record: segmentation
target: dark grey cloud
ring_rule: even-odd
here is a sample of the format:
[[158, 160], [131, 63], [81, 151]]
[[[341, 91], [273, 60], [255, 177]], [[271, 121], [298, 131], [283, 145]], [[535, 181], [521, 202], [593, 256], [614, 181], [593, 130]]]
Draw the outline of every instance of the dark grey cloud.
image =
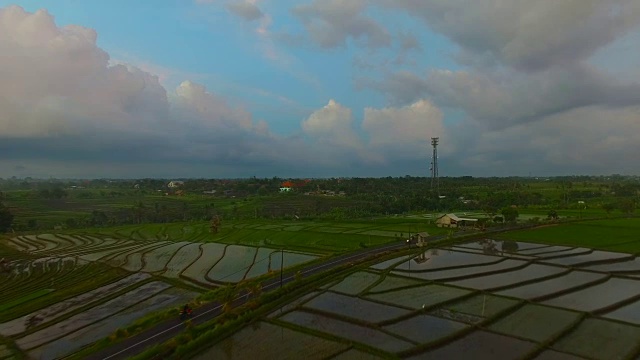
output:
[[484, 62], [489, 54], [502, 64], [526, 71], [536, 71], [559, 65], [564, 65], [588, 58], [601, 48], [640, 24], [640, 2], [633, 0], [614, 0], [610, 1], [590, 0], [540, 0], [536, 1], [522, 0], [493, 0], [477, 1], [455, 0], [442, 1], [438, 0], [374, 0], [375, 3], [392, 8], [405, 10], [408, 14], [422, 18], [430, 28], [446, 36], [461, 47], [463, 53], [472, 53], [463, 56], [469, 60], [474, 56], [480, 56]]
[[592, 66], [584, 64], [577, 64], [571, 67], [555, 67], [533, 74], [510, 71], [488, 71], [470, 70], [453, 72], [446, 70], [433, 70], [423, 76], [409, 72], [392, 73], [384, 80], [358, 79], [355, 86], [372, 88], [387, 94], [392, 104], [406, 104], [427, 96], [431, 98], [440, 106], [463, 109], [469, 116], [491, 128], [509, 127], [524, 122], [535, 121], [543, 117], [586, 106], [596, 105], [616, 107], [640, 104], [640, 81], [622, 81]]
[[311, 3], [294, 7], [292, 13], [301, 20], [313, 42], [324, 48], [334, 48], [346, 45], [348, 39], [359, 41], [371, 48], [391, 46], [391, 37], [387, 30], [374, 20], [363, 13], [367, 4], [367, 0], [352, 0], [348, 1], [336, 0], [315, 0]]

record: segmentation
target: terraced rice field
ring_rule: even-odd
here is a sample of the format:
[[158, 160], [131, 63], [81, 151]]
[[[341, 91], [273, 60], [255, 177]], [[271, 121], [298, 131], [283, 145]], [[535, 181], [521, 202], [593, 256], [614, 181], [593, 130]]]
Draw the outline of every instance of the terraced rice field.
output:
[[[3, 343], [5, 339], [31, 358], [52, 359], [67, 355], [110, 335], [120, 328], [151, 312], [178, 306], [196, 297], [198, 293], [188, 289], [203, 287], [210, 288], [264, 275], [268, 273], [315, 259], [316, 255], [262, 247], [209, 243], [176, 242], [163, 239], [122, 239], [108, 236], [82, 235], [43, 234], [0, 239], [0, 259], [8, 260], [9, 271], [0, 273], [0, 342], [2, 354], [13, 354], [13, 348]], [[171, 285], [165, 278], [181, 280], [185, 284], [184, 288]]]
[[[30, 358], [53, 359], [70, 354], [89, 344], [108, 336], [118, 329], [151, 312], [169, 307], [175, 307], [197, 296], [195, 292], [175, 287], [147, 273], [141, 272], [132, 274], [118, 268], [114, 268], [98, 261], [91, 261], [81, 258], [89, 248], [94, 248], [97, 254], [104, 251], [99, 245], [112, 246], [116, 241], [87, 239], [75, 241], [60, 240], [59, 246], [50, 246], [56, 243], [56, 237], [18, 239], [17, 244], [24, 244], [18, 252], [0, 243], [0, 258], [8, 259], [9, 271], [0, 272], [0, 358], [26, 355]], [[129, 249], [128, 243], [122, 242], [123, 247]], [[17, 347], [23, 354], [18, 354], [13, 346]]]
[[318, 255], [272, 249], [216, 243], [193, 243], [185, 241], [177, 242], [165, 240], [125, 240], [106, 237], [75, 235], [42, 234], [15, 237], [8, 240], [8, 245], [19, 251], [44, 258], [52, 257], [76, 261], [97, 262], [120, 268], [130, 272], [143, 272], [170, 278], [181, 279], [189, 283], [207, 287], [214, 287], [222, 284], [233, 283], [263, 275], [280, 269], [294, 266], [318, 258]]
[[[379, 355], [415, 359], [619, 359], [640, 357], [640, 272], [637, 259], [632, 255], [574, 247], [524, 243], [508, 244], [503, 251], [502, 241], [484, 241], [428, 250], [409, 257], [392, 259], [355, 272], [342, 279], [333, 279], [315, 290], [265, 317], [262, 321], [271, 325], [274, 331], [291, 331], [348, 345], [349, 349], [334, 357], [375, 358]], [[236, 358], [248, 358], [260, 350], [253, 346], [250, 353], [237, 349]], [[250, 330], [246, 329], [226, 340], [237, 342]], [[210, 354], [219, 354], [224, 344], [213, 345]], [[295, 357], [295, 353], [285, 351], [280, 358]]]

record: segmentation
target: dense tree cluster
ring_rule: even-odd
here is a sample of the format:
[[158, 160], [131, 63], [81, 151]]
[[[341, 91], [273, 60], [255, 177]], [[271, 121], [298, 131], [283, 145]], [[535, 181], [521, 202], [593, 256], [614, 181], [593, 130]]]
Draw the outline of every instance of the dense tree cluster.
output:
[[[40, 204], [44, 208], [66, 211], [68, 204], [87, 204], [77, 216], [71, 216], [57, 225], [71, 228], [185, 221], [208, 221], [217, 216], [223, 219], [276, 218], [341, 220], [393, 214], [460, 211], [479, 211], [485, 213], [488, 220], [495, 222], [512, 222], [517, 220], [518, 214], [528, 208], [545, 209], [549, 219], [557, 219], [557, 210], [572, 209], [600, 208], [609, 213], [616, 211], [632, 215], [640, 201], [640, 178], [614, 175], [607, 177], [561, 177], [540, 179], [521, 177], [500, 178], [442, 177], [438, 191], [432, 190], [429, 177], [413, 177], [300, 179], [268, 178], [228, 179], [183, 179], [179, 187], [169, 187], [170, 181], [175, 179], [96, 180], [16, 179], [0, 179], [0, 200], [16, 208], [25, 203]], [[36, 218], [18, 220], [14, 227], [26, 230], [50, 228], [54, 224]], [[286, 192], [281, 191], [282, 187], [292, 188]], [[104, 203], [119, 206], [100, 206]]]
[[0, 233], [8, 232], [12, 227], [14, 216], [8, 207], [4, 205], [4, 204], [0, 202]]

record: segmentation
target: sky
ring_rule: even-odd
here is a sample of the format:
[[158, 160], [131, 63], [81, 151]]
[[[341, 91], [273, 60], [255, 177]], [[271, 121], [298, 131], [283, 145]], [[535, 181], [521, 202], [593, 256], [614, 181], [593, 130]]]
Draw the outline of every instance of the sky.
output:
[[477, 0], [204, 0], [110, 1], [86, 0], [0, 1], [0, 177], [115, 178], [357, 177], [374, 176], [429, 176], [432, 137], [439, 137], [439, 176], [523, 176], [640, 174], [640, 2], [636, 0]]

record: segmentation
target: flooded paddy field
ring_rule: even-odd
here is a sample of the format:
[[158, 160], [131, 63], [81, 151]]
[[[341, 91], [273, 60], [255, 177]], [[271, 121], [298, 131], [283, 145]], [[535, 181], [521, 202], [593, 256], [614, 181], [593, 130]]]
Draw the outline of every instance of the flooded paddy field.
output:
[[272, 360], [289, 359], [293, 360], [298, 359], [316, 360], [326, 359], [341, 353], [349, 348], [349, 344], [332, 341], [316, 336], [265, 322], [260, 322], [254, 325], [247, 327], [216, 345], [193, 359], [199, 360], [220, 359], [230, 360], [261, 359]]
[[[198, 243], [160, 239], [119, 239], [114, 237], [79, 235], [43, 234], [9, 237], [0, 240], [0, 258], [4, 262], [0, 276], [0, 345], [5, 341], [29, 358], [48, 359], [63, 357], [108, 336], [151, 313], [177, 307], [196, 298], [200, 294], [193, 291], [195, 283], [201, 287], [212, 288], [264, 275], [284, 267], [290, 267], [318, 258], [318, 255], [270, 248], [216, 243]], [[12, 348], [8, 346], [3, 352], [9, 354]]]
[[17, 236], [8, 240], [8, 245], [17, 250], [43, 257], [48, 256], [75, 258], [90, 262], [100, 262], [132, 272], [143, 272], [157, 274], [171, 278], [183, 278], [201, 285], [213, 287], [227, 283], [234, 283], [266, 274], [272, 271], [279, 270], [281, 266], [286, 268], [316, 259], [318, 255], [288, 251], [279, 251], [270, 248], [214, 243], [201, 244], [184, 241], [179, 242], [152, 240], [134, 240], [51, 234]]
[[[631, 277], [639, 266], [633, 255], [577, 247], [485, 240], [436, 250], [432, 249], [383, 261], [317, 287], [314, 291], [270, 314], [265, 321], [315, 335], [335, 339], [400, 358], [421, 359], [517, 359], [524, 358], [553, 360], [638, 358], [640, 352], [640, 299], [640, 279]], [[365, 351], [364, 358], [374, 356]]]

